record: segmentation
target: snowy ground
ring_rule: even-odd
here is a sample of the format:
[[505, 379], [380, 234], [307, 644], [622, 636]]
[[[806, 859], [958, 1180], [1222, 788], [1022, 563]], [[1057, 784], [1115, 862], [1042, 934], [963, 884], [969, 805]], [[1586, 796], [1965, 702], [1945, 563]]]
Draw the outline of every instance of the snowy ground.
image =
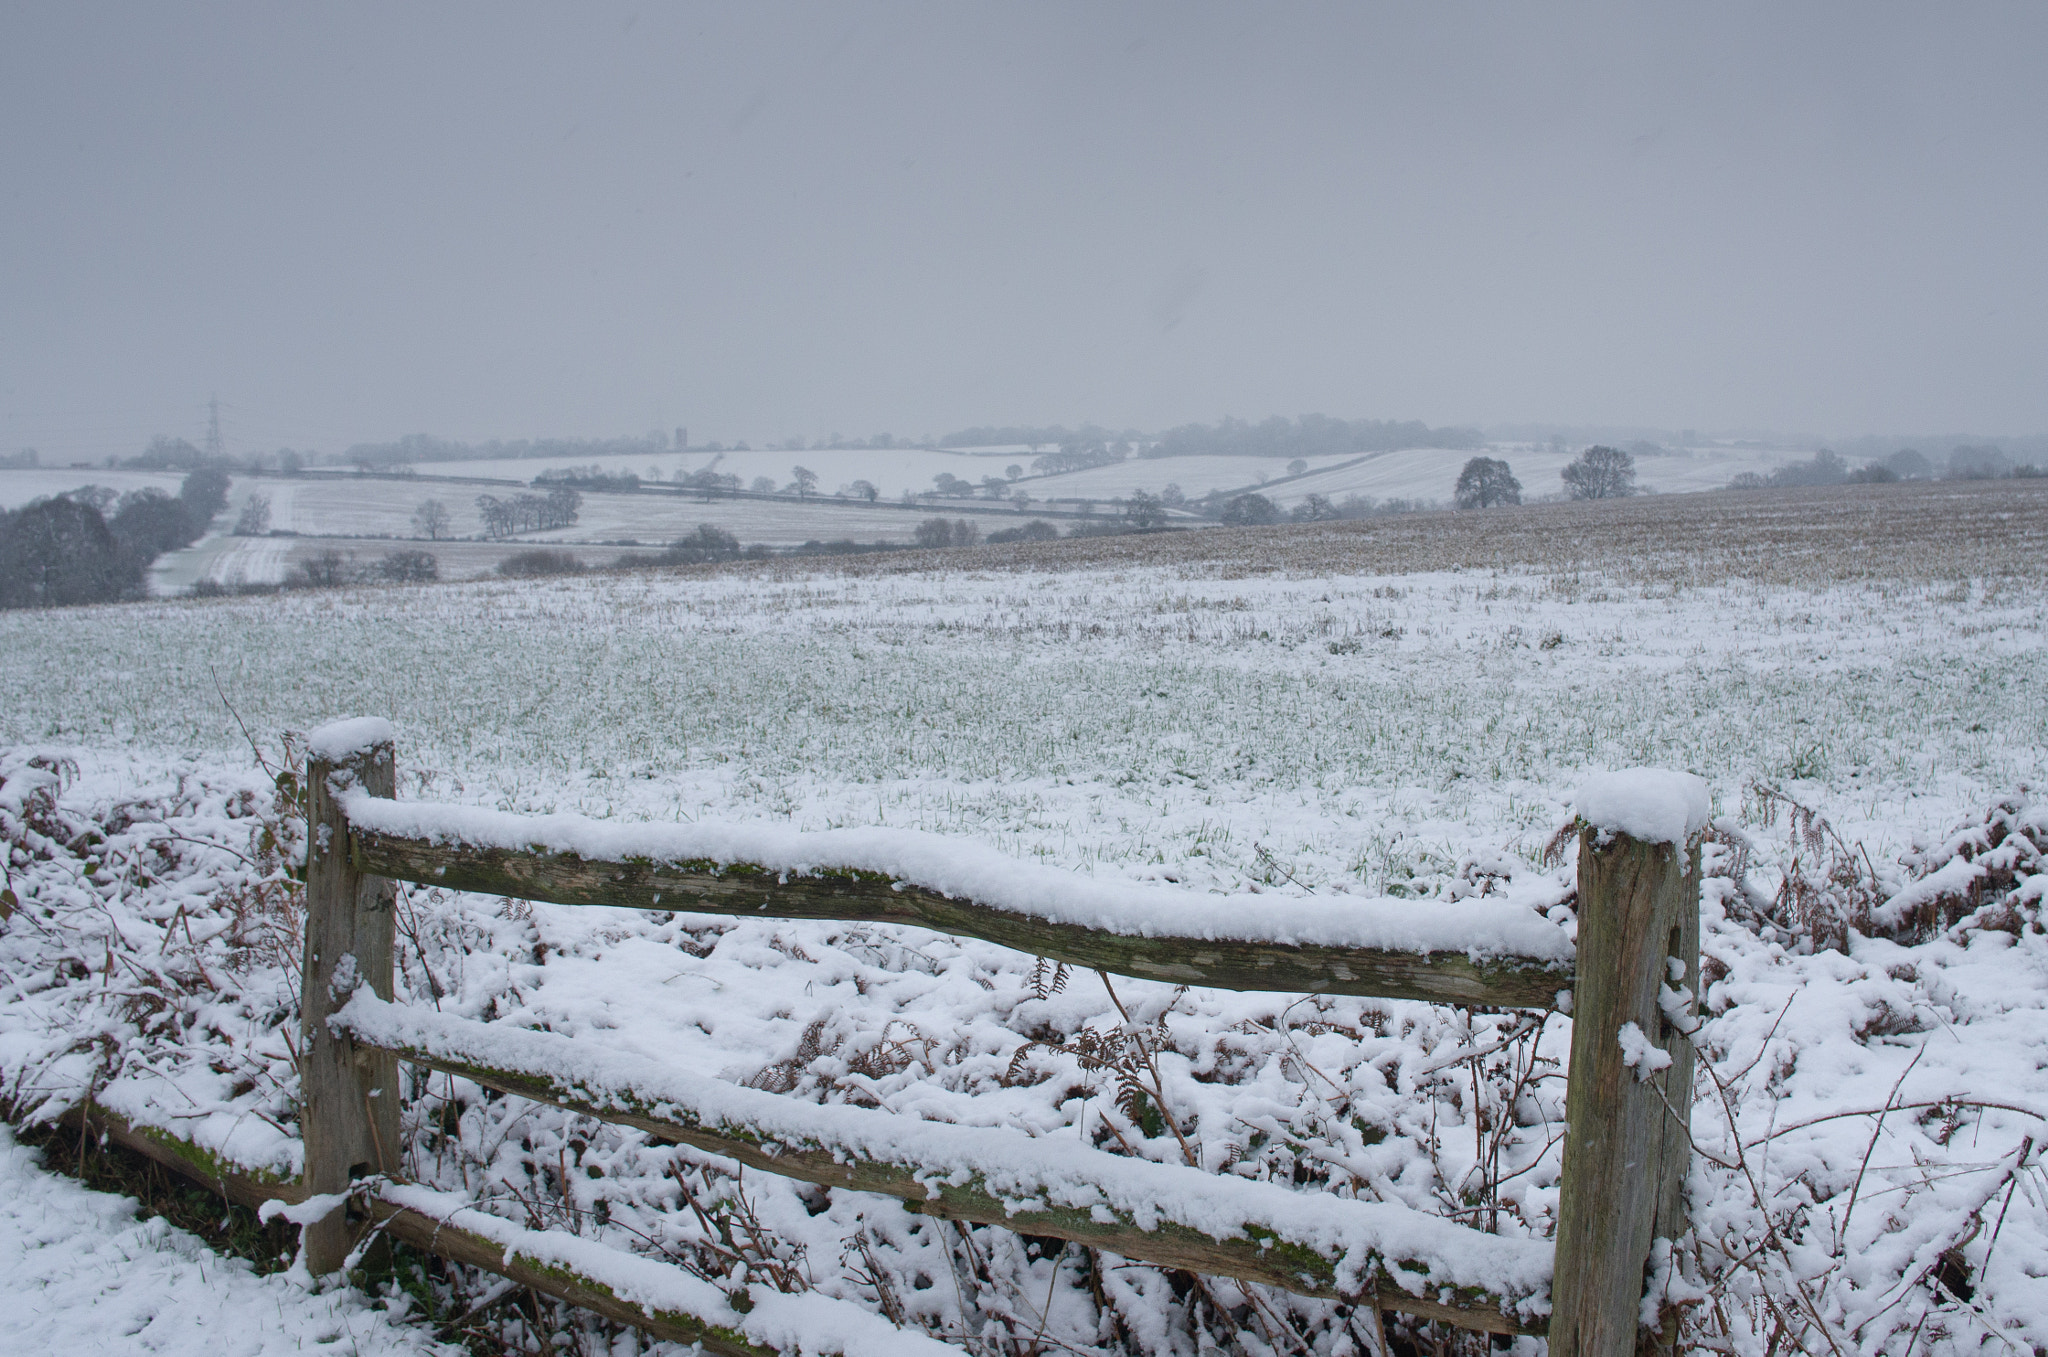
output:
[[[1553, 910], [1567, 902], [1571, 869], [1542, 852], [1588, 772], [1651, 763], [1704, 776], [1721, 820], [1710, 854], [1703, 1041], [1714, 1073], [1695, 1112], [1694, 1269], [1715, 1292], [1714, 1342], [1757, 1355], [1784, 1314], [1801, 1349], [1972, 1352], [1994, 1335], [2027, 1351], [2048, 1344], [2048, 1199], [2037, 1160], [2048, 1087], [2036, 1055], [2048, 990], [2048, 946], [2038, 928], [2048, 769], [2048, 496], [2001, 485], [1702, 500], [1681, 520], [1672, 501], [1396, 525], [1205, 534], [1020, 554], [650, 575], [130, 606], [0, 618], [10, 796], [47, 785], [51, 826], [9, 879], [52, 914], [0, 933], [0, 1075], [57, 1101], [89, 1085], [119, 1110], [198, 1106], [180, 1124], [254, 1165], [290, 1170], [289, 973], [273, 927], [288, 920], [290, 824], [220, 693], [275, 757], [280, 732], [365, 712], [397, 724], [404, 797], [667, 822], [920, 829], [1104, 880], [1278, 895], [1340, 917], [1351, 900], [1454, 901], [1483, 892]], [[612, 1044], [791, 1096], [1081, 1139], [1129, 1154], [1425, 1209], [1525, 1238], [1551, 1227], [1567, 1022], [1389, 1003], [1216, 993], [1057, 972], [1002, 949], [898, 929], [567, 910], [435, 891], [409, 893], [405, 984], [415, 1003]], [[521, 1109], [437, 1077], [414, 1090], [415, 1172], [488, 1208], [719, 1268], [719, 1209], [750, 1212], [778, 1243], [748, 1266], [973, 1341], [1025, 1344], [1035, 1330], [1079, 1351], [1192, 1352], [1235, 1329], [1244, 1351], [1357, 1352], [1363, 1339], [1328, 1306], [1256, 1291], [1184, 1296], [1158, 1277], [982, 1231], [969, 1243], [866, 1198], [756, 1180], [560, 1114]], [[38, 782], [25, 751], [50, 746], [72, 760]], [[97, 977], [128, 965], [140, 1008]]]
[[348, 1288], [315, 1293], [286, 1274], [257, 1275], [245, 1261], [220, 1256], [196, 1237], [157, 1218], [139, 1220], [134, 1200], [90, 1190], [40, 1167], [40, 1156], [0, 1125], [0, 1272], [8, 1302], [0, 1307], [0, 1348], [15, 1357], [148, 1353], [174, 1357], [249, 1357], [314, 1349], [345, 1357], [410, 1356], [455, 1353]]

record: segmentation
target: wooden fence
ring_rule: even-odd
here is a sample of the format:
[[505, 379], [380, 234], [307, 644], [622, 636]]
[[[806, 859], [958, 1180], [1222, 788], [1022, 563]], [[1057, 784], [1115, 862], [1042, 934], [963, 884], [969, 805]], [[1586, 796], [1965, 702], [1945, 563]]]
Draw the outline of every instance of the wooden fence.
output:
[[[734, 1354], [769, 1351], [722, 1301], [676, 1307], [549, 1252], [540, 1238], [399, 1184], [400, 1061], [641, 1129], [781, 1176], [894, 1196], [921, 1213], [1081, 1242], [1141, 1261], [1249, 1281], [1497, 1333], [1545, 1333], [1556, 1357], [1669, 1350], [1677, 1336], [1670, 1312], [1658, 1330], [1640, 1324], [1653, 1241], [1682, 1235], [1693, 1056], [1683, 1030], [1698, 970], [1698, 847], [1579, 825], [1577, 956], [1474, 959], [1462, 952], [1388, 950], [1105, 931], [942, 893], [871, 871], [816, 869], [800, 874], [741, 863], [579, 855], [535, 829], [523, 847], [402, 828], [419, 817], [380, 815], [364, 799], [393, 797], [396, 776], [388, 726], [366, 721], [316, 735], [305, 782], [309, 797], [301, 1180], [293, 1185], [237, 1174], [167, 1137], [101, 1117], [101, 1129], [239, 1200], [325, 1201], [333, 1208], [302, 1226], [306, 1262], [316, 1275], [334, 1271], [371, 1227], [658, 1334]], [[1554, 1243], [1505, 1239], [1392, 1204], [1350, 1201], [993, 1130], [950, 1126], [853, 1107], [824, 1107], [622, 1057], [594, 1060], [586, 1042], [450, 1018], [393, 1003], [393, 881], [565, 904], [917, 925], [1117, 974], [1240, 990], [1314, 992], [1566, 1010], [1573, 1016], [1560, 1213]]]

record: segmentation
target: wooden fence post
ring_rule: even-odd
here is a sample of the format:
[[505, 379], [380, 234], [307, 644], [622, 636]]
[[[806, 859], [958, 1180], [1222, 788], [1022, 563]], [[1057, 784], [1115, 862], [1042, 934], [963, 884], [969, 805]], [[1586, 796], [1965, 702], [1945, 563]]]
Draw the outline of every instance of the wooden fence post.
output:
[[[1549, 1336], [1551, 1357], [1612, 1357], [1670, 1350], [1676, 1341], [1676, 1324], [1668, 1313], [1659, 1329], [1640, 1326], [1652, 1242], [1682, 1236], [1694, 1058], [1691, 1044], [1659, 1004], [1664, 987], [1698, 994], [1699, 830], [1704, 827], [1705, 785], [1682, 774], [1657, 774], [1691, 811], [1665, 823], [1683, 829], [1667, 838], [1633, 837], [1587, 811], [1582, 790], [1578, 868], [1578, 940], [1564, 1158]], [[1639, 797], [1645, 783], [1626, 784]], [[1690, 1002], [1680, 1024], [1690, 1028]]]
[[[308, 843], [305, 938], [302, 990], [301, 1131], [304, 1148], [304, 1186], [309, 1195], [343, 1192], [354, 1177], [377, 1172], [394, 1173], [399, 1166], [399, 1089], [396, 1057], [330, 1033], [327, 1019], [362, 984], [384, 1000], [393, 998], [393, 884], [359, 872], [351, 861], [348, 825], [335, 797], [355, 789], [386, 798], [395, 795], [394, 748], [390, 726], [379, 719], [325, 725], [310, 736], [306, 780]], [[348, 1211], [337, 1210], [301, 1231], [305, 1262], [315, 1276], [337, 1271], [349, 1252], [355, 1232]]]

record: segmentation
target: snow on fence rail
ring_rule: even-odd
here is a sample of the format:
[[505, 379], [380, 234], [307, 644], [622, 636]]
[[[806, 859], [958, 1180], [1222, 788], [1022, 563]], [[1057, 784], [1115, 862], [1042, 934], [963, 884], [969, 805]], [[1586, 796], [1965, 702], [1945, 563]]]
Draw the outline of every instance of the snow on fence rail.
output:
[[[400, 1059], [646, 1131], [788, 1177], [895, 1196], [924, 1213], [1078, 1241], [1131, 1258], [1424, 1316], [1494, 1333], [1545, 1332], [1557, 1357], [1670, 1349], [1676, 1336], [1671, 1310], [1644, 1298], [1654, 1241], [1683, 1234], [1698, 943], [1699, 837], [1707, 816], [1704, 785], [1686, 775], [1643, 771], [1595, 779], [1579, 791], [1578, 941], [1547, 920], [1482, 901], [1459, 904], [1244, 902], [1186, 891], [1097, 883], [926, 836], [875, 830], [806, 834], [771, 829], [625, 825], [396, 801], [392, 729], [377, 719], [325, 726], [310, 739], [301, 1180], [283, 1185], [211, 1171], [196, 1152], [113, 1125], [118, 1137], [229, 1194], [329, 1206], [300, 1209], [306, 1262], [316, 1274], [336, 1270], [369, 1227], [653, 1332], [728, 1353], [909, 1351], [929, 1343], [843, 1301], [781, 1296], [742, 1313], [719, 1291], [652, 1260], [519, 1228], [398, 1180]], [[918, 925], [1122, 974], [1199, 985], [1563, 1009], [1574, 1015], [1561, 1198], [1555, 1242], [1504, 1239], [1396, 1204], [1354, 1201], [1043, 1141], [1018, 1132], [951, 1125], [745, 1089], [544, 1033], [461, 1020], [392, 1003], [394, 879], [558, 903]]]

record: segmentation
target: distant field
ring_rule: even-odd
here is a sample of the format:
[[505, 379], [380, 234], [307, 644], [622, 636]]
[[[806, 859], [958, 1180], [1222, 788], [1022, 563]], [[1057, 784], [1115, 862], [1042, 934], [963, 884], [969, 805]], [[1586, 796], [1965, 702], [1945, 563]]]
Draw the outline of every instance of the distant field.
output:
[[[1434, 449], [1411, 449], [1371, 455], [1354, 465], [1289, 481], [1269, 495], [1288, 507], [1313, 492], [1340, 501], [1351, 494], [1383, 500], [1395, 498], [1451, 503], [1459, 470], [1474, 453]], [[1805, 453], [1700, 449], [1684, 455], [1638, 457], [1636, 461], [1637, 481], [1643, 489], [1670, 493], [1722, 489], [1737, 475], [1746, 472], [1768, 475], [1776, 467], [1805, 458]], [[1508, 461], [1527, 499], [1560, 495], [1565, 488], [1559, 474], [1578, 454], [1544, 449], [1494, 447], [1483, 454]]]
[[436, 554], [444, 578], [467, 578], [490, 573], [504, 556], [540, 545], [564, 547], [589, 564], [609, 564], [633, 541], [655, 547], [709, 524], [734, 534], [743, 543], [785, 548], [816, 540], [911, 542], [917, 525], [927, 517], [972, 515], [986, 532], [1026, 519], [1028, 515], [986, 504], [947, 502], [913, 507], [816, 498], [808, 502], [702, 498], [659, 492], [585, 495], [575, 526], [503, 541], [418, 539], [411, 515], [422, 500], [438, 499], [450, 510], [454, 538], [473, 538], [483, 526], [473, 504], [478, 494], [518, 494], [514, 488], [352, 477], [306, 481], [242, 478], [233, 487], [236, 508], [251, 494], [267, 495], [272, 501], [271, 525], [303, 536], [243, 538], [217, 535], [165, 559], [155, 574], [158, 592], [175, 592], [202, 579], [225, 584], [279, 582], [295, 563], [334, 549], [370, 562], [391, 550], [420, 549]]
[[65, 493], [89, 484], [97, 484], [124, 493], [153, 486], [175, 494], [182, 480], [181, 474], [101, 469], [13, 469], [0, 469], [0, 508], [13, 509], [39, 498]]
[[[1608, 583], [1681, 588], [1739, 579], [1779, 588], [1818, 588], [1845, 582], [2003, 586], [2004, 581], [2048, 581], [2048, 480], [1924, 483], [1654, 496], [1588, 503], [1556, 503], [1474, 512], [1417, 512], [1356, 521], [1090, 539], [953, 553], [975, 565], [1003, 569], [1150, 567], [1230, 577], [1275, 574], [1295, 577], [1435, 571], [1530, 572], [1588, 590]], [[837, 568], [851, 572], [914, 569], [914, 557], [850, 558]]]
[[[1127, 497], [1139, 489], [1156, 495], [1169, 484], [1177, 484], [1188, 498], [1197, 498], [1216, 490], [1227, 491], [1257, 488], [1270, 481], [1288, 478], [1286, 458], [1215, 456], [1192, 456], [1159, 458], [1134, 458], [1109, 466], [1028, 481], [1024, 489], [1041, 498], [1080, 498], [1111, 499]], [[1356, 460], [1357, 456], [1310, 458], [1311, 476], [1319, 469], [1334, 467]]]
[[905, 491], [931, 491], [934, 477], [943, 472], [978, 482], [985, 475], [1003, 476], [1005, 466], [1015, 461], [1028, 467], [1032, 455], [1027, 452], [972, 453], [917, 449], [817, 450], [798, 452], [762, 450], [714, 453], [695, 451], [647, 457], [603, 457], [588, 459], [519, 459], [421, 463], [416, 469], [423, 474], [469, 475], [527, 480], [552, 467], [597, 465], [611, 473], [631, 472], [649, 480], [674, 481], [704, 469], [739, 477], [743, 488], [759, 476], [771, 479], [778, 489], [791, 481], [794, 466], [802, 465], [818, 474], [820, 491], [827, 496], [861, 478], [872, 482], [883, 496], [898, 498]]
[[[1580, 560], [1611, 559], [1624, 543], [1628, 571], [1689, 579], [1738, 550], [1779, 579], [1809, 570], [1824, 578], [1868, 578], [1890, 571], [1916, 578], [1968, 557], [1970, 574], [2006, 573], [2017, 563], [1979, 547], [1985, 519], [2040, 500], [2038, 482], [2008, 481], [1642, 497], [1616, 505], [1539, 505], [1476, 517], [1432, 513], [1193, 544], [1186, 533], [1159, 540], [1114, 539], [989, 557], [1001, 561], [1198, 561], [1213, 569], [1230, 559], [1245, 569], [1407, 569], [1424, 562], [1573, 569]], [[158, 592], [178, 592], [198, 581], [266, 583], [283, 579], [293, 562], [332, 549], [372, 560], [389, 550], [420, 546], [411, 517], [423, 499], [438, 499], [450, 509], [454, 537], [478, 536], [477, 495], [518, 493], [521, 485], [469, 484], [435, 477], [506, 469], [538, 474], [539, 462], [434, 464], [418, 479], [237, 477], [222, 528], [251, 494], [270, 499], [272, 527], [303, 534], [297, 539], [210, 539], [165, 559], [154, 575]], [[814, 540], [907, 541], [925, 517], [973, 515], [985, 532], [1030, 517], [980, 500], [865, 504], [822, 495], [809, 501], [721, 499], [645, 491], [634, 495], [586, 494], [578, 524], [511, 543], [430, 543], [449, 579], [488, 574], [507, 553], [538, 543], [565, 546], [591, 564], [609, 563], [624, 540], [659, 545], [708, 522], [746, 542], [786, 548]], [[1466, 453], [1410, 449], [1268, 485], [1265, 492], [1287, 507], [1308, 493], [1442, 500]], [[1285, 468], [1263, 458], [1149, 459], [1024, 483], [1042, 503], [1056, 496], [1115, 497], [1177, 481], [1190, 496]], [[1742, 470], [1766, 470], [1792, 454], [1747, 452], [1641, 459], [1638, 473], [1644, 485], [1665, 491], [1717, 487]], [[154, 472], [0, 471], [0, 495], [16, 503], [91, 482], [126, 491], [148, 484], [175, 491], [180, 477]], [[1565, 454], [1498, 448], [1531, 493], [1547, 491]], [[1866, 532], [1868, 516], [1882, 512], [1894, 524], [1881, 534]], [[910, 454], [859, 452], [846, 457], [908, 459]], [[926, 453], [956, 467], [968, 458]], [[849, 568], [899, 568], [887, 561]]]

